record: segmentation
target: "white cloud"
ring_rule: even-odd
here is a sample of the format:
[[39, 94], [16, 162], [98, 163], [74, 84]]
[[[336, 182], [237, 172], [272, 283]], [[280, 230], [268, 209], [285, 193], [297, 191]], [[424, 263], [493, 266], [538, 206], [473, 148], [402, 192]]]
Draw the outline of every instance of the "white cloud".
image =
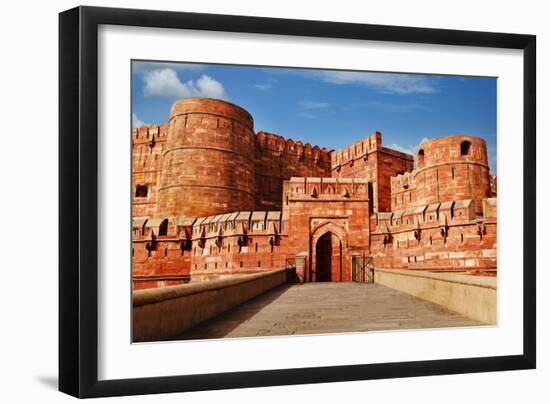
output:
[[224, 88], [222, 84], [211, 77], [206, 75], [202, 75], [196, 82], [197, 92], [197, 96], [203, 96], [222, 99], [227, 99]]
[[132, 66], [134, 75], [135, 74], [143, 75], [149, 71], [161, 69], [170, 68], [176, 71], [188, 72], [193, 73], [199, 73], [207, 68], [205, 66], [200, 64], [188, 63], [179, 63], [157, 62], [135, 61]]
[[272, 84], [270, 83], [265, 83], [261, 84], [254, 84], [253, 87], [259, 90], [266, 91], [272, 88]]
[[173, 98], [202, 97], [224, 99], [228, 99], [222, 84], [211, 77], [204, 74], [198, 79], [185, 82], [180, 81], [176, 71], [171, 68], [164, 68], [145, 72], [143, 79], [145, 83], [143, 91], [144, 96], [153, 96]]
[[136, 114], [134, 112], [132, 115], [132, 127], [134, 128], [138, 128], [145, 125], [146, 127], [148, 124], [140, 120]]
[[306, 109], [310, 109], [327, 108], [330, 104], [327, 102], [311, 101], [305, 100], [307, 101], [302, 101], [298, 104], [302, 107]]
[[426, 75], [391, 73], [365, 72], [337, 71], [327, 70], [315, 70], [291, 69], [290, 68], [277, 70], [273, 69], [265, 70], [268, 73], [278, 75], [296, 75], [338, 85], [355, 85], [369, 87], [383, 93], [394, 94], [430, 94], [440, 92], [437, 83], [437, 79]]
[[319, 71], [313, 73], [318, 75], [322, 81], [335, 84], [352, 84], [365, 86], [373, 88], [385, 93], [398, 94], [405, 94], [420, 93], [429, 94], [439, 92], [434, 82], [427, 77], [420, 75], [382, 73], [360, 72], [334, 71]]
[[253, 87], [259, 90], [264, 91], [270, 90], [277, 81], [277, 80], [273, 78], [269, 78], [267, 82], [263, 83], [254, 84]]
[[429, 111], [430, 109], [422, 105], [416, 104], [411, 104], [391, 103], [375, 101], [371, 101], [366, 103], [367, 106], [377, 109], [383, 112], [390, 113], [402, 113], [412, 111]]
[[410, 154], [414, 156], [415, 154], [416, 148], [415, 146], [411, 146], [407, 147], [400, 145], [393, 143], [395, 144], [388, 145], [387, 148], [395, 150], [400, 151], [404, 153]]
[[387, 146], [388, 148], [400, 151], [414, 156], [416, 154], [416, 150], [419, 145], [431, 139], [427, 137], [423, 137], [417, 145], [413, 145], [405, 146], [398, 144], [394, 143]]
[[310, 119], [314, 119], [318, 117], [318, 115], [313, 114], [306, 112], [299, 112], [298, 115], [299, 116], [303, 118]]

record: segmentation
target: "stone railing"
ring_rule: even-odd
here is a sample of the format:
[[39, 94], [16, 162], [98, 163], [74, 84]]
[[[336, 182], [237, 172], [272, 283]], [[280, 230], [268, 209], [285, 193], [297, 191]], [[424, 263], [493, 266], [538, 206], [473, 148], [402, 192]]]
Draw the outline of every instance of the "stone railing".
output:
[[375, 283], [401, 291], [414, 296], [437, 304], [475, 320], [489, 324], [496, 324], [497, 316], [497, 279], [492, 277], [485, 277], [445, 272], [434, 272], [377, 268], [375, 272]]
[[133, 341], [138, 342], [162, 340], [174, 337], [202, 322], [218, 315], [277, 286], [293, 280], [294, 269], [280, 269], [272, 271], [235, 278], [227, 278], [198, 283], [150, 289], [137, 290], [133, 291]]

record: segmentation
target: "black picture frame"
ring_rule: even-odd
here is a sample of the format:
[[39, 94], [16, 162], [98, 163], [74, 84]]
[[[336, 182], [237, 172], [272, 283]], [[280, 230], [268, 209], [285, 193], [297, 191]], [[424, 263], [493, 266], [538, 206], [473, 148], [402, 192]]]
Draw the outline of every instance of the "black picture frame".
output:
[[[60, 13], [59, 18], [59, 235], [59, 390], [80, 398], [299, 384], [510, 370], [533, 369], [536, 365], [536, 126], [536, 36], [528, 35], [450, 30], [285, 19], [110, 8], [80, 7]], [[524, 70], [523, 103], [524, 107], [523, 204], [523, 355], [489, 357], [288, 369], [98, 381], [98, 185], [98, 26], [102, 24], [133, 26], [348, 39], [515, 49], [523, 50]]]

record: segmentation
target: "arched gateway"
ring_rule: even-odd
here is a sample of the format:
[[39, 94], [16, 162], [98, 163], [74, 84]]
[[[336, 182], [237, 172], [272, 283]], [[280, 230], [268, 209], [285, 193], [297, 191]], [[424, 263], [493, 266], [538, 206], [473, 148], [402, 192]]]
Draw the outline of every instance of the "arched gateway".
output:
[[311, 240], [311, 260], [307, 280], [311, 282], [329, 282], [350, 281], [350, 275], [349, 266], [347, 233], [345, 229], [331, 222], [328, 222], [314, 229]]

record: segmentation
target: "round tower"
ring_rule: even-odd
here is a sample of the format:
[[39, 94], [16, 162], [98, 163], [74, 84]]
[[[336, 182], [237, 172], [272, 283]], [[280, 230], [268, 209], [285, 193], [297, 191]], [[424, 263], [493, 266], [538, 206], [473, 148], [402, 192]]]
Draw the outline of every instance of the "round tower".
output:
[[457, 135], [438, 138], [424, 142], [418, 146], [416, 154], [416, 169], [415, 178], [417, 199], [419, 203], [429, 204], [441, 202], [465, 199], [470, 199], [474, 200], [476, 214], [482, 214], [482, 200], [491, 196], [490, 178], [486, 143], [484, 139], [478, 137]]
[[214, 215], [234, 211], [254, 209], [255, 176], [254, 159], [254, 149], [255, 139], [252, 116], [245, 110], [233, 104], [220, 100], [201, 98], [188, 98], [176, 101], [172, 106], [158, 194], [157, 213], [166, 216], [178, 216], [193, 217]]

